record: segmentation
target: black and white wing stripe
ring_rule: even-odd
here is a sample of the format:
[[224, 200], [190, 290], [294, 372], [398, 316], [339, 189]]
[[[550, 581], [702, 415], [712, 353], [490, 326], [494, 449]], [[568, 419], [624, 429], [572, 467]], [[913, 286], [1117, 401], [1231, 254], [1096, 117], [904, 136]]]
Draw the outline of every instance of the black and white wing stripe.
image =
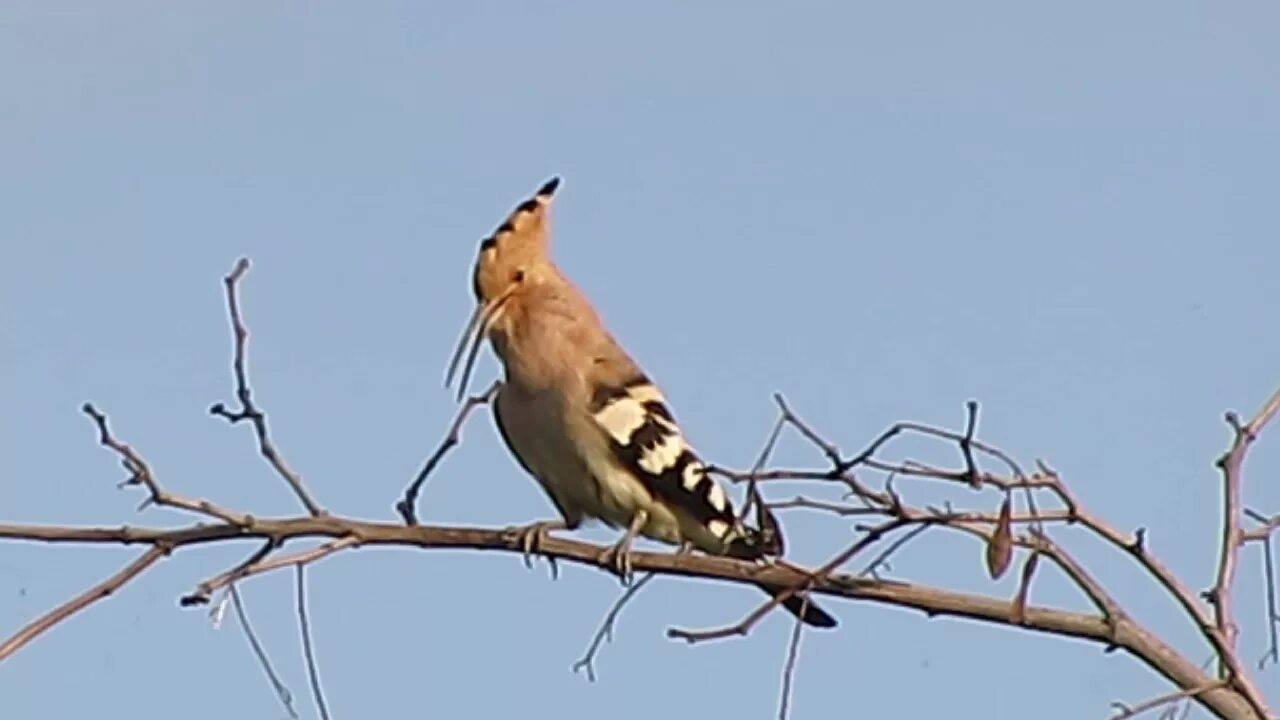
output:
[[654, 498], [686, 512], [722, 542], [731, 543], [738, 539], [747, 540], [748, 531], [738, 523], [731, 503], [722, 486], [706, 472], [705, 465], [686, 443], [672, 414], [659, 390], [644, 375], [637, 375], [628, 382], [597, 387], [591, 402], [591, 412], [596, 422], [609, 437], [615, 458], [645, 485]]
[[[781, 536], [776, 526], [764, 534], [739, 522], [722, 487], [706, 472], [706, 468], [686, 443], [659, 390], [643, 374], [636, 374], [630, 381], [619, 384], [598, 386], [590, 401], [594, 420], [610, 438], [616, 459], [644, 484], [653, 496], [663, 502], [686, 511], [724, 545], [719, 550], [742, 559], [781, 554]], [[799, 593], [782, 600], [782, 605], [806, 623], [819, 627], [835, 627], [837, 620]], [[761, 583], [766, 592], [776, 596], [782, 589]]]

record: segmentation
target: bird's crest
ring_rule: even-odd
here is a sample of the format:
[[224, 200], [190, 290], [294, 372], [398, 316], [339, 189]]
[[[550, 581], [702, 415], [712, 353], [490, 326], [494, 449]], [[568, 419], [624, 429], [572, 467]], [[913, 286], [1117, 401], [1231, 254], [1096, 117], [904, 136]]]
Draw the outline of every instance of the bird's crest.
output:
[[458, 391], [459, 400], [464, 395], [475, 359], [488, 327], [501, 311], [503, 304], [524, 281], [532, 268], [546, 264], [550, 233], [549, 207], [560, 182], [560, 177], [552, 177], [530, 198], [519, 204], [493, 232], [481, 241], [473, 273], [473, 290], [477, 304], [452, 357], [446, 376], [446, 387], [450, 384], [466, 347], [470, 346]]

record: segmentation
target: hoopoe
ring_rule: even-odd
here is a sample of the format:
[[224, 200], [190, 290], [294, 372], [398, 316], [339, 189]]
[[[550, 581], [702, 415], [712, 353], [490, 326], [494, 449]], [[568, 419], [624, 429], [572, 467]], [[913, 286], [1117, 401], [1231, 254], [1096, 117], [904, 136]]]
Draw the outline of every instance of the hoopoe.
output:
[[[747, 526], [736, 517], [731, 501], [685, 441], [660, 391], [612, 336], [586, 298], [549, 258], [549, 206], [560, 179], [552, 178], [531, 198], [520, 204], [491, 236], [481, 242], [472, 279], [477, 304], [454, 354], [445, 379], [449, 385], [470, 342], [457, 397], [462, 398], [480, 345], [487, 336], [506, 374], [493, 397], [493, 413], [499, 433], [523, 469], [537, 480], [561, 514], [560, 519], [537, 522], [518, 530], [526, 553], [533, 552], [549, 530], [578, 528], [588, 517], [625, 530], [620, 540], [601, 554], [600, 562], [615, 569], [626, 583], [631, 575], [630, 546], [636, 535], [706, 552], [756, 560], [781, 553], [779, 536]], [[806, 623], [820, 627], [835, 627], [835, 619], [797, 593], [781, 603]], [[778, 589], [762, 584], [772, 595]]]

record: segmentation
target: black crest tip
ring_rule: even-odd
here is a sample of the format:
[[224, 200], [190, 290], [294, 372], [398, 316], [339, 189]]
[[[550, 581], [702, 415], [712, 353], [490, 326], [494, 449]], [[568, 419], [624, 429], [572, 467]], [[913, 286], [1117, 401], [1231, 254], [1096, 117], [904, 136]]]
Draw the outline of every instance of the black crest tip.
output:
[[561, 180], [560, 176], [553, 176], [538, 190], [537, 195], [540, 197], [549, 197], [553, 195], [560, 184]]

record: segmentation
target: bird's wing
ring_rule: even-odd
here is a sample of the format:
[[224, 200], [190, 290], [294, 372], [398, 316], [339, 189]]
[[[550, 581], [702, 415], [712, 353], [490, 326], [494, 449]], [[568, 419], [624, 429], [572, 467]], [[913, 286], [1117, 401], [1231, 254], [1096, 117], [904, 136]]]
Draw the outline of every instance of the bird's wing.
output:
[[[616, 363], [611, 373], [608, 360], [597, 364], [602, 369], [589, 378], [590, 399], [588, 407], [595, 425], [606, 437], [616, 462], [638, 479], [657, 500], [685, 512], [723, 542], [729, 542], [742, 532], [730, 501], [721, 485], [706, 472], [706, 467], [686, 441], [660, 390], [633, 363]], [[619, 364], [629, 372], [616, 372]]]

